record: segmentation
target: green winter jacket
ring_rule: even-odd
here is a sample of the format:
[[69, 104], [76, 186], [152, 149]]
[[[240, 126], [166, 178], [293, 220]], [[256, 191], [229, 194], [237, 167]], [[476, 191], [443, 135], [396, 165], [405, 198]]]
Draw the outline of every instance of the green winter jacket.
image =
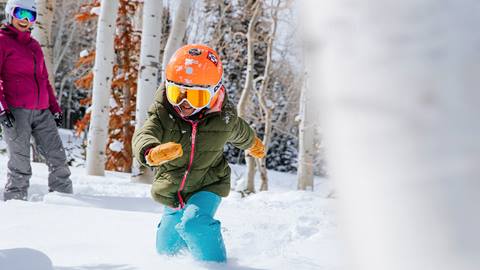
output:
[[[156, 167], [155, 177], [151, 190], [152, 197], [159, 203], [175, 208], [180, 205], [178, 192], [185, 173], [189, 167], [191, 155], [193, 154], [193, 160], [183, 189], [180, 193], [185, 204], [193, 194], [200, 191], [209, 191], [225, 198], [229, 194], [231, 170], [223, 154], [224, 146], [228, 142], [241, 149], [247, 149], [252, 146], [256, 134], [243, 119], [237, 116], [235, 108], [232, 103], [228, 101], [226, 94], [220, 111], [200, 113], [198, 115], [203, 117], [192, 122], [181, 118], [166, 99], [163, 91], [158, 91], [154, 102], [148, 111], [148, 118], [142, 128], [136, 131], [133, 137], [133, 154], [141, 164], [147, 166], [144, 154], [146, 150], [167, 142], [173, 142], [181, 144], [183, 149], [183, 156], [179, 158]], [[194, 153], [192, 153], [192, 137], [195, 139]], [[196, 128], [196, 137], [192, 135]]]

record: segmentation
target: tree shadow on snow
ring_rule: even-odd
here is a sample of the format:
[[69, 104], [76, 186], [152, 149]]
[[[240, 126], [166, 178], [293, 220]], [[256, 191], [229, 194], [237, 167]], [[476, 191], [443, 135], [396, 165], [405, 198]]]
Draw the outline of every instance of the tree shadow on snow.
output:
[[[49, 193], [46, 186], [33, 184], [29, 187], [28, 197], [28, 201], [33, 202], [43, 202], [49, 204], [65, 205], [85, 207], [101, 208], [106, 209], [128, 211], [154, 213], [162, 213], [163, 207], [152, 199], [148, 197], [121, 197], [96, 195], [78, 194], [64, 194], [56, 192]], [[3, 186], [0, 190], [0, 200], [3, 201], [3, 193], [4, 189]]]
[[113, 265], [105, 264], [101, 264], [99, 265], [88, 265], [84, 266], [66, 267], [55, 267], [55, 270], [135, 270], [139, 269], [128, 265]]
[[136, 197], [124, 197], [102, 196], [78, 194], [70, 195], [72, 194], [63, 194], [54, 192], [48, 194], [43, 197], [43, 202], [50, 204], [70, 205], [75, 206], [88, 207], [101, 208], [115, 210], [158, 213], [162, 211], [162, 206], [154, 201], [150, 198]]
[[213, 263], [201, 263], [204, 265], [210, 270], [266, 270], [268, 269], [261, 268], [257, 268], [246, 266], [242, 266], [238, 264], [237, 259], [233, 258], [229, 258], [227, 264]]
[[31, 269], [40, 270], [54, 270], [52, 262], [48, 256], [42, 252], [37, 250], [26, 248], [16, 248], [12, 249], [0, 250], [0, 269], [11, 270], [33, 270]]

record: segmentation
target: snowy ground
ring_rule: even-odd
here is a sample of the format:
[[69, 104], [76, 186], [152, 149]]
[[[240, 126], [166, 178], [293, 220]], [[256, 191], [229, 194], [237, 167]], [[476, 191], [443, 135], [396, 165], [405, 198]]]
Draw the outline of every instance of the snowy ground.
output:
[[[26, 269], [31, 270], [83, 270], [216, 269], [252, 270], [261, 269], [343, 269], [340, 243], [337, 239], [337, 227], [334, 215], [334, 199], [327, 198], [332, 191], [326, 179], [316, 179], [316, 192], [295, 192], [295, 175], [271, 172], [271, 191], [258, 193], [243, 199], [235, 192], [223, 200], [216, 217], [221, 223], [229, 260], [226, 265], [208, 264], [196, 262], [187, 254], [171, 257], [156, 255], [154, 247], [155, 228], [162, 213], [162, 207], [151, 200], [148, 185], [131, 183], [127, 174], [109, 172], [106, 177], [86, 176], [83, 168], [72, 168], [75, 194], [71, 196], [54, 193], [48, 194], [46, 185], [48, 172], [44, 164], [33, 164], [33, 174], [28, 202], [14, 201], [0, 202], [0, 270]], [[7, 157], [0, 154], [0, 194], [5, 184]], [[244, 167], [234, 166], [235, 175], [240, 175]]]

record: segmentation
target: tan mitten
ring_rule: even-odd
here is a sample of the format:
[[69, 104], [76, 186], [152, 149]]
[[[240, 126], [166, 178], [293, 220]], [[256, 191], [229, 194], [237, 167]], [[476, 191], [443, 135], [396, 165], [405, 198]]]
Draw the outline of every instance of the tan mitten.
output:
[[151, 166], [158, 166], [162, 164], [180, 157], [183, 155], [183, 150], [181, 144], [176, 143], [172, 142], [167, 142], [169, 143], [162, 144], [155, 147], [149, 151], [146, 157], [147, 164]]
[[255, 137], [254, 144], [247, 150], [247, 154], [248, 154], [256, 158], [261, 158], [265, 157], [266, 153], [265, 152], [265, 147], [262, 142], [258, 137]]

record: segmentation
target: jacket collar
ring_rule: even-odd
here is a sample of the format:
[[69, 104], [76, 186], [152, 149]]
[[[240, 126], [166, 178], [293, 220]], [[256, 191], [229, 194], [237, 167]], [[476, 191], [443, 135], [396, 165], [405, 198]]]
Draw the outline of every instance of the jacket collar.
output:
[[16, 29], [13, 25], [9, 24], [4, 24], [1, 29], [1, 32], [19, 41], [20, 43], [25, 44], [29, 43], [31, 40], [31, 33], [30, 31], [22, 32]]

